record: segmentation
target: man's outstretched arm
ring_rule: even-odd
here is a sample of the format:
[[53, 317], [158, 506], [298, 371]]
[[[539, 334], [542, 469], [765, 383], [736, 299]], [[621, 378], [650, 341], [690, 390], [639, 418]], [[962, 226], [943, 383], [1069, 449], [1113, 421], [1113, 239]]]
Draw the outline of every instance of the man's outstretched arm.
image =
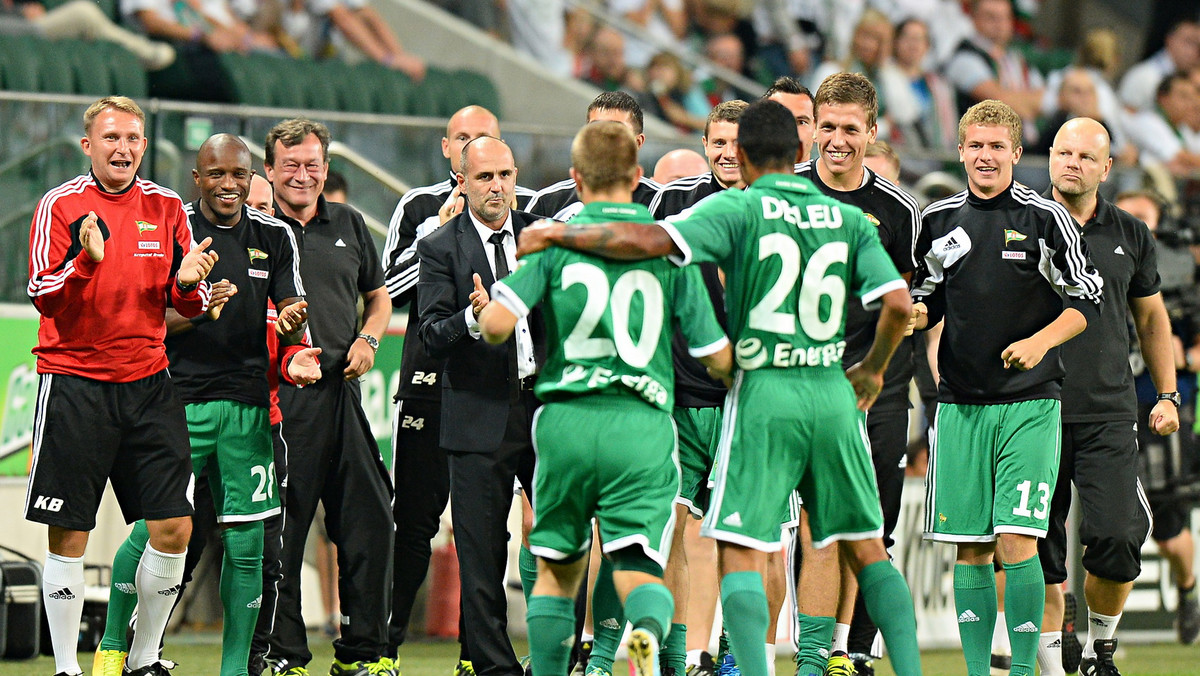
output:
[[619, 222], [582, 226], [570, 226], [556, 221], [544, 220], [522, 229], [519, 237], [517, 257], [521, 257], [555, 245], [574, 250], [618, 260], [642, 260], [669, 255], [683, 255], [681, 251], [664, 228], [656, 224]]

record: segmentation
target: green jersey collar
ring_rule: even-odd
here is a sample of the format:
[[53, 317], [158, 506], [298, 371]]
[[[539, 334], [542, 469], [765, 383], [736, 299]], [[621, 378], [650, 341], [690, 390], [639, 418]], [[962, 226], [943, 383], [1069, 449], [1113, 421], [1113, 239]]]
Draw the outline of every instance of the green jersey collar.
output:
[[642, 222], [651, 223], [655, 221], [646, 206], [639, 203], [593, 202], [585, 205], [581, 211], [571, 221], [575, 221], [596, 223], [600, 222], [615, 221]]
[[757, 179], [751, 187], [760, 189], [764, 188], [801, 193], [818, 193], [817, 189], [809, 179], [790, 174], [778, 173], [768, 173]]

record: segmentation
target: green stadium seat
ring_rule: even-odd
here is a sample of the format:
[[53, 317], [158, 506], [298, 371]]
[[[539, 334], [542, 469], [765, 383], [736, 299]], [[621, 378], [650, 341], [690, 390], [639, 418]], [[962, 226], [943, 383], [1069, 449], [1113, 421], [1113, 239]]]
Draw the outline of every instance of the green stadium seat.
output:
[[70, 40], [62, 40], [55, 43], [55, 47], [63, 60], [69, 62], [72, 70], [74, 82], [73, 93], [101, 96], [115, 93], [111, 69], [105, 65], [113, 56], [113, 51], [120, 48], [105, 42], [90, 42]]
[[296, 62], [302, 78], [298, 81], [303, 83], [302, 90], [305, 96], [305, 107], [314, 110], [334, 111], [339, 110], [340, 106], [339, 92], [336, 83], [328, 77], [328, 74], [320, 62], [309, 59], [303, 59]]
[[261, 106], [275, 106], [274, 88], [268, 74], [253, 65], [246, 56], [235, 53], [225, 53], [220, 55], [220, 62], [227, 72], [233, 91], [234, 102], [246, 105]]
[[39, 40], [40, 44], [34, 47], [40, 55], [39, 78], [39, 91], [54, 93], [75, 93], [75, 75], [72, 59], [68, 57], [64, 58], [63, 52], [70, 47], [71, 41], [55, 41]]
[[0, 36], [0, 63], [3, 63], [4, 90], [33, 92], [39, 90], [39, 75], [41, 60], [36, 49], [37, 40], [24, 36]]
[[490, 78], [477, 72], [468, 70], [457, 70], [452, 74], [449, 98], [449, 108], [445, 115], [451, 114], [459, 109], [468, 105], [480, 105], [491, 111], [498, 116], [502, 115], [498, 91]]
[[359, 67], [367, 67], [376, 71], [380, 86], [376, 88], [375, 112], [383, 114], [398, 115], [406, 115], [411, 114], [412, 101], [415, 90], [415, 86], [411, 79], [404, 73], [375, 64], [365, 64]]
[[373, 112], [375, 108], [375, 90], [380, 84], [377, 72], [358, 66], [351, 66], [334, 58], [319, 62], [326, 77], [336, 84], [338, 90], [339, 110], [346, 112]]
[[104, 58], [108, 66], [110, 77], [110, 93], [123, 95], [136, 99], [145, 98], [148, 93], [148, 76], [136, 56], [124, 49], [112, 44], [104, 44]]

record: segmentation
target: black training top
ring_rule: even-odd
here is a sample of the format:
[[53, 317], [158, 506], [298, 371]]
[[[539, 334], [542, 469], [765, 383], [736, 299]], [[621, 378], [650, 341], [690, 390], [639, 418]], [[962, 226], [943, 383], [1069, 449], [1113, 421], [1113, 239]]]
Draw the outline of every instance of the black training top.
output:
[[[528, 203], [524, 210], [537, 215], [565, 222], [568, 221], [582, 209], [583, 205], [575, 188], [574, 179], [565, 179], [538, 191]], [[648, 207], [662, 186], [643, 175], [633, 193], [633, 201]]]
[[237, 287], [237, 293], [223, 307], [218, 321], [200, 323], [192, 330], [167, 337], [165, 341], [172, 379], [183, 403], [193, 403], [220, 400], [232, 400], [250, 405], [268, 407], [270, 402], [267, 368], [271, 368], [265, 336], [268, 301], [278, 303], [287, 298], [304, 296], [295, 241], [289, 228], [279, 220], [243, 206], [241, 220], [231, 228], [215, 225], [202, 215], [198, 201], [184, 206], [196, 241], [212, 237], [211, 249], [220, 255], [207, 278], [211, 282], [227, 279]]
[[[705, 408], [723, 406], [727, 391], [723, 384], [709, 377], [706, 367], [689, 354], [687, 340], [677, 325], [672, 340], [672, 351], [675, 376], [675, 406], [683, 408]], [[677, 215], [709, 196], [725, 189], [709, 171], [697, 176], [680, 178], [665, 185], [657, 193], [650, 205], [650, 212], [656, 220], [663, 220]], [[718, 321], [723, 328], [727, 326], [724, 290], [720, 277], [718, 267], [715, 263], [702, 263], [698, 266]]]
[[322, 380], [342, 381], [349, 348], [356, 339], [360, 325], [357, 305], [361, 295], [384, 285], [383, 275], [378, 252], [361, 215], [353, 208], [343, 204], [327, 202], [324, 196], [319, 196], [316, 215], [304, 226], [283, 214], [277, 202], [275, 208], [280, 219], [291, 226], [300, 252], [301, 274], [305, 282], [308, 303], [308, 323], [314, 347], [322, 347], [321, 362]]
[[[1104, 281], [1105, 302], [1101, 308], [1100, 317], [1083, 332], [1063, 345], [1061, 354], [1066, 373], [1061, 389], [1063, 423], [1111, 421], [1137, 422], [1137, 401], [1133, 375], [1129, 364], [1130, 340], [1127, 299], [1151, 296], [1159, 292], [1161, 282], [1157, 269], [1155, 241], [1147, 226], [1140, 220], [1099, 196], [1096, 213], [1081, 229], [1091, 259]], [[1053, 197], [1050, 188], [1043, 196]]]
[[924, 211], [917, 245], [918, 265], [912, 292], [913, 299], [928, 306], [930, 327], [946, 318], [938, 354], [940, 402], [963, 404], [996, 404], [1059, 397], [1063, 371], [1059, 348], [1050, 349], [1038, 365], [1026, 371], [1004, 367], [1002, 353], [1011, 343], [1028, 338], [1048, 325], [1069, 306], [1079, 310], [1091, 325], [1099, 319], [1103, 280], [1089, 259], [1077, 226], [1063, 206], [1018, 183], [986, 200], [967, 190], [929, 205]]
[[[419, 269], [416, 241], [440, 227], [438, 211], [448, 198], [456, 183], [452, 178], [435, 184], [411, 189], [400, 200], [391, 218], [383, 254], [383, 264], [385, 268], [385, 283], [394, 308], [409, 307], [397, 392], [393, 400], [410, 399], [441, 401], [440, 375], [446, 361], [429, 356], [417, 336], [420, 323], [415, 301]], [[533, 191], [518, 185], [515, 191], [518, 209], [522, 209], [534, 195]]]
[[[865, 167], [864, 183], [854, 190], [841, 191], [824, 184], [813, 160], [795, 165], [795, 173], [812, 181], [823, 194], [845, 203], [862, 209], [868, 221], [875, 225], [882, 244], [900, 274], [912, 272], [916, 266], [914, 250], [920, 226], [920, 210], [915, 199], [891, 182]], [[883, 387], [871, 411], [906, 410], [910, 407], [909, 384], [913, 376], [913, 340], [905, 339], [899, 344], [886, 372]], [[865, 310], [860, 302], [846, 302], [845, 349], [842, 359], [843, 366], [849, 368], [866, 357], [874, 340], [881, 310]]]

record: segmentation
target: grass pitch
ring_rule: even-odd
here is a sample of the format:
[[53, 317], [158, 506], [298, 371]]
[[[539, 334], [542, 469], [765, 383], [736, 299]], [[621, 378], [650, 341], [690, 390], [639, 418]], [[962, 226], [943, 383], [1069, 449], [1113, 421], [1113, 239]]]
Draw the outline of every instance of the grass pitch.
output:
[[[1161, 644], [1122, 645], [1118, 653], [1117, 665], [1125, 676], [1200, 676], [1200, 645], [1192, 646], [1165, 643]], [[179, 663], [171, 676], [218, 676], [220, 663], [219, 634], [210, 632], [198, 633], [185, 632], [168, 636], [165, 657]], [[450, 676], [458, 654], [457, 642], [412, 642], [403, 648], [400, 665], [404, 676]], [[960, 653], [949, 651], [928, 651], [923, 654], [924, 673], [928, 676], [957, 676], [966, 672]], [[0, 676], [51, 676], [55, 672], [53, 658], [41, 657], [34, 660], [22, 661], [0, 661]], [[324, 676], [332, 659], [332, 647], [324, 637], [312, 633], [309, 644], [315, 657], [308, 667], [313, 676]], [[790, 659], [781, 658], [775, 663], [778, 676], [790, 676], [795, 671]], [[878, 676], [894, 676], [885, 659], [876, 664]], [[628, 674], [627, 662], [619, 660], [613, 672], [618, 676]], [[80, 654], [80, 662], [86, 673], [90, 676], [91, 656]], [[526, 645], [522, 642], [516, 645], [518, 656], [527, 652]]]

